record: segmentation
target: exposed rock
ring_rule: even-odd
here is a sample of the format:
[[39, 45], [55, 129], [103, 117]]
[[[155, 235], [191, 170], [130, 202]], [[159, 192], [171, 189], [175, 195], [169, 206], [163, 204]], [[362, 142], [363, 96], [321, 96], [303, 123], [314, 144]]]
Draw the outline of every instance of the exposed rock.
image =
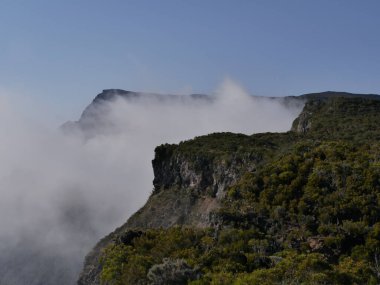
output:
[[185, 155], [175, 152], [175, 145], [164, 145], [156, 148], [156, 158], [152, 161], [155, 176], [154, 181], [155, 189], [145, 205], [133, 215], [129, 219], [124, 225], [102, 240], [86, 258], [85, 265], [78, 284], [99, 284], [100, 261], [102, 248], [112, 243], [133, 229], [164, 228], [180, 225], [203, 227], [217, 226], [220, 222], [215, 210], [219, 209], [221, 200], [225, 195], [227, 188], [237, 182], [241, 172], [254, 169], [261, 157], [252, 156], [248, 159], [236, 159], [228, 163], [200, 155], [191, 158]]
[[307, 241], [312, 251], [316, 251], [320, 250], [323, 246], [324, 242], [324, 239], [320, 237], [309, 237]]
[[291, 130], [300, 133], [305, 134], [311, 127], [311, 122], [310, 120], [312, 113], [305, 111], [299, 115], [299, 116], [296, 121], [294, 121], [293, 125]]
[[317, 110], [322, 106], [326, 99], [324, 98], [321, 98], [317, 99], [312, 99], [308, 101], [305, 105], [303, 110], [297, 118], [293, 122], [291, 130], [296, 132], [299, 133], [305, 134], [306, 133], [311, 129], [312, 125], [312, 120], [313, 112]]
[[163, 263], [161, 264], [156, 264], [152, 266], [147, 275], [149, 280], [149, 285], [168, 285], [170, 284], [175, 285], [188, 284], [189, 281], [198, 279], [200, 275], [197, 269], [195, 269], [188, 265], [185, 260], [181, 259], [174, 259], [164, 258]]

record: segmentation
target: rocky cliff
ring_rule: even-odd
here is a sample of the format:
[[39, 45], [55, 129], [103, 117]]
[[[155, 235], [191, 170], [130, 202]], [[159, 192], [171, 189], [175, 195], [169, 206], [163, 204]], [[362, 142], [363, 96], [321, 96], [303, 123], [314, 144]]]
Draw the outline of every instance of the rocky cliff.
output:
[[259, 166], [279, 147], [289, 142], [290, 137], [276, 143], [270, 141], [270, 138], [277, 138], [283, 135], [269, 134], [259, 135], [253, 138], [249, 136], [229, 133], [220, 133], [198, 138], [176, 145], [163, 145], [156, 148], [155, 157], [152, 162], [154, 173], [154, 190], [145, 205], [133, 215], [129, 219], [125, 224], [103, 239], [87, 257], [83, 271], [78, 284], [100, 284], [99, 274], [101, 269], [100, 262], [103, 249], [118, 240], [123, 239], [123, 235], [132, 230], [140, 230], [158, 228], [168, 228], [179, 225], [199, 228], [220, 227], [223, 221], [219, 211], [226, 195], [228, 189], [240, 179], [244, 173], [254, 173]]
[[[343, 96], [331, 97], [311, 95], [301, 114], [294, 122], [290, 132], [281, 134], [258, 134], [250, 136], [228, 133], [212, 134], [175, 145], [163, 145], [156, 148], [153, 163], [154, 175], [154, 189], [146, 204], [122, 226], [100, 241], [86, 259], [78, 285], [101, 284], [101, 275], [104, 284], [134, 284], [117, 278], [129, 278], [123, 270], [113, 276], [114, 249], [129, 251], [129, 246], [138, 247], [133, 240], [147, 239], [157, 233], [148, 230], [167, 231], [168, 236], [176, 226], [198, 229], [213, 229], [209, 246], [218, 248], [218, 243], [224, 231], [235, 229], [249, 232], [251, 246], [241, 248], [232, 261], [238, 269], [231, 269], [232, 274], [224, 277], [232, 278], [236, 272], [253, 272], [254, 268], [272, 268], [284, 258], [270, 256], [288, 248], [308, 252], [316, 251], [335, 263], [340, 254], [351, 254], [351, 249], [362, 244], [366, 239], [366, 235], [350, 242], [349, 249], [343, 248], [336, 251], [333, 246], [322, 246], [327, 237], [332, 237], [346, 229], [348, 221], [360, 221], [368, 218], [368, 214], [356, 212], [349, 214], [336, 205], [336, 195], [348, 200], [359, 193], [354, 189], [363, 183], [358, 177], [365, 177], [365, 161], [360, 156], [363, 149], [371, 148], [370, 161], [377, 161], [379, 153], [375, 140], [380, 137], [380, 102], [377, 97]], [[184, 254], [171, 253], [171, 256], [187, 256], [187, 260], [205, 268], [202, 272], [212, 279], [219, 269], [201, 259]], [[373, 215], [366, 223], [368, 234], [378, 219]], [[371, 206], [363, 200], [361, 210], [379, 211], [376, 205]], [[262, 256], [252, 265], [247, 261], [253, 253]], [[377, 184], [368, 184], [363, 193], [370, 192], [378, 188]], [[147, 273], [143, 270], [139, 279], [145, 285]], [[337, 222], [336, 232], [332, 229], [326, 230], [332, 221]], [[206, 245], [201, 254], [206, 254], [211, 249]], [[150, 258], [145, 265], [147, 269], [152, 268]], [[119, 264], [127, 264], [132, 255]], [[325, 196], [333, 200], [319, 200]], [[346, 166], [345, 170], [339, 168], [342, 163]], [[326, 208], [325, 213], [318, 210]], [[158, 255], [158, 260], [165, 256]], [[349, 186], [346, 181], [351, 181]]]

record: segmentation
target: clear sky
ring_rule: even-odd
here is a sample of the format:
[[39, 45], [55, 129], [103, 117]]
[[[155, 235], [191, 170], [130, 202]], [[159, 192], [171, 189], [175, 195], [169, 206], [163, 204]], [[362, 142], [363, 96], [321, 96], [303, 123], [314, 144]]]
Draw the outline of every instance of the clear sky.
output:
[[56, 115], [58, 119], [76, 119], [82, 110], [102, 89], [119, 88], [128, 90], [179, 93], [211, 93], [226, 76], [240, 83], [252, 94], [268, 96], [296, 95], [308, 92], [334, 90], [367, 93], [380, 93], [380, 0], [246, 0], [149, 0], [102, 0], [0, 0], [0, 90], [14, 94], [20, 94], [31, 101], [44, 102]]

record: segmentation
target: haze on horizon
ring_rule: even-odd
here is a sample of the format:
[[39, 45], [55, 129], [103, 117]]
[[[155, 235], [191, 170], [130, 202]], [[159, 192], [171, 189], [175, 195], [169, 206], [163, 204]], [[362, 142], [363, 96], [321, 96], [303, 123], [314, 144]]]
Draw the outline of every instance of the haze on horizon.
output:
[[250, 94], [268, 96], [283, 96], [331, 90], [358, 93], [379, 93], [380, 62], [378, 54], [380, 47], [380, 37], [378, 33], [380, 2], [376, 0], [358, 1], [353, 0], [289, 1], [270, 0], [266, 1], [213, 1], [209, 0], [177, 1], [173, 0], [155, 1], [144, 0], [82, 1], [2, 0], [0, 4], [0, 91], [10, 94], [22, 104], [31, 105], [37, 114], [49, 114], [50, 122], [58, 126], [63, 122], [77, 118], [94, 95], [104, 89], [117, 88], [135, 91], [170, 93], [210, 93], [226, 76], [236, 79]]

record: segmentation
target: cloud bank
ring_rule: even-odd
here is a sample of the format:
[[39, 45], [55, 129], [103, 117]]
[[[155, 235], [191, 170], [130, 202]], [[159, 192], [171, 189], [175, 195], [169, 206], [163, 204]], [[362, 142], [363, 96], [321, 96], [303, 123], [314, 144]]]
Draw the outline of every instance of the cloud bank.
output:
[[286, 104], [281, 100], [251, 97], [239, 86], [227, 79], [208, 101], [188, 99], [182, 100], [160, 100], [141, 98], [131, 101], [120, 98], [111, 102], [105, 102], [107, 113], [101, 107], [95, 115], [101, 124], [92, 126], [92, 136], [86, 138], [80, 133], [67, 135], [57, 130], [42, 127], [37, 123], [31, 123], [17, 112], [18, 108], [9, 103], [6, 96], [0, 96], [0, 195], [0, 284], [66, 284], [75, 284], [85, 256], [100, 238], [124, 223], [129, 216], [144, 204], [152, 189], [153, 172], [151, 166], [155, 146], [164, 143], [173, 143], [214, 132], [228, 131], [249, 134], [260, 132], [280, 132], [289, 130], [292, 122], [302, 109], [301, 103]]

